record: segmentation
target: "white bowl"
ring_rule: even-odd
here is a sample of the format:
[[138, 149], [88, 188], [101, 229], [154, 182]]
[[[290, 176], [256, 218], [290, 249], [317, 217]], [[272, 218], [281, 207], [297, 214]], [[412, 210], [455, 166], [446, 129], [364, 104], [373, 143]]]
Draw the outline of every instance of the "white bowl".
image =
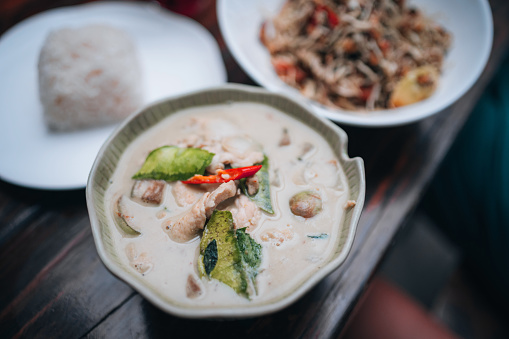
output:
[[376, 127], [402, 125], [416, 121], [440, 112], [460, 98], [475, 82], [481, 74], [490, 55], [493, 36], [493, 26], [491, 10], [487, 0], [410, 0], [408, 5], [414, 5], [443, 25], [453, 36], [452, 46], [445, 60], [439, 85], [435, 93], [428, 99], [412, 105], [394, 109], [389, 109], [373, 112], [358, 112], [329, 108], [305, 98], [299, 92], [279, 79], [271, 64], [269, 53], [259, 40], [259, 34], [261, 23], [277, 14], [284, 0], [252, 0], [248, 1], [228, 0], [219, 0], [217, 6], [218, 19], [220, 28], [228, 47], [237, 61], [253, 80], [271, 91], [286, 93], [309, 103], [315, 113], [339, 123], [351, 125]]
[[[105, 266], [114, 274], [131, 286], [152, 303], [166, 312], [183, 317], [194, 318], [236, 318], [257, 316], [279, 310], [291, 304], [344, 262], [351, 248], [364, 201], [365, 189], [365, 182], [363, 161], [359, 158], [349, 158], [347, 152], [347, 135], [342, 129], [330, 122], [311, 113], [307, 108], [284, 96], [268, 92], [262, 88], [239, 85], [227, 85], [160, 101], [132, 116], [115, 131], [101, 149], [92, 168], [86, 190], [87, 203], [93, 235], [98, 253]], [[111, 202], [106, 201], [105, 195], [122, 154], [129, 145], [146, 131], [167, 117], [188, 108], [230, 103], [232, 102], [246, 102], [260, 104], [274, 108], [300, 121], [314, 129], [328, 141], [345, 172], [349, 194], [347, 199], [356, 201], [355, 207], [346, 210], [341, 220], [336, 220], [337, 227], [341, 227], [341, 235], [333, 254], [318, 270], [291, 290], [272, 301], [260, 304], [248, 304], [244, 306], [220, 307], [183, 306], [145, 281], [120, 259], [115, 248], [114, 232], [118, 232], [110, 215]]]

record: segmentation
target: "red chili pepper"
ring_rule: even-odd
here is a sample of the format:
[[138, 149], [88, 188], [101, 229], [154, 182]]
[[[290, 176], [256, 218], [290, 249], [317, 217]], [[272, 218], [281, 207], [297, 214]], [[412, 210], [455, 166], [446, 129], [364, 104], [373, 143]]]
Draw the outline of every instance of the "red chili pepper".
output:
[[261, 169], [263, 165], [255, 165], [257, 166], [252, 166], [236, 168], [225, 170], [218, 170], [217, 175], [204, 176], [202, 175], [196, 175], [188, 180], [182, 182], [186, 184], [193, 184], [216, 183], [222, 183], [227, 182], [233, 180], [237, 180], [248, 177], [253, 175]]
[[330, 27], [332, 28], [336, 27], [339, 23], [340, 22], [338, 17], [336, 13], [329, 7], [325, 5], [317, 5], [316, 10], [318, 11], [322, 10], [326, 12], [327, 13], [327, 17]]
[[276, 61], [278, 62], [273, 62], [273, 65], [277, 74], [281, 77], [285, 77], [294, 76], [294, 80], [299, 83], [306, 77], [306, 74], [302, 69], [297, 66], [293, 64], [281, 61]]
[[373, 86], [364, 86], [360, 88], [361, 92], [361, 97], [360, 95], [361, 100], [366, 101], [368, 100], [369, 96], [370, 96], [373, 89]]
[[391, 45], [391, 43], [387, 40], [383, 39], [381, 40], [377, 40], [379, 48], [380, 48], [385, 56], [386, 53], [389, 49]]

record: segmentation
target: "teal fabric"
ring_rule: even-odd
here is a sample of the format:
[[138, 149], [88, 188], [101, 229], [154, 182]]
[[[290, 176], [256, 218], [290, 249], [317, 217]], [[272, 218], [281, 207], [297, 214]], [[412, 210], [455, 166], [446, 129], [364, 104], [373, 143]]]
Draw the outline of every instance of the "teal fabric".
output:
[[460, 246], [465, 258], [479, 279], [484, 281], [491, 292], [509, 304], [509, 58], [503, 64], [494, 79], [481, 98], [438, 171], [431, 185], [424, 204], [426, 210], [438, 226], [446, 232], [450, 239]]

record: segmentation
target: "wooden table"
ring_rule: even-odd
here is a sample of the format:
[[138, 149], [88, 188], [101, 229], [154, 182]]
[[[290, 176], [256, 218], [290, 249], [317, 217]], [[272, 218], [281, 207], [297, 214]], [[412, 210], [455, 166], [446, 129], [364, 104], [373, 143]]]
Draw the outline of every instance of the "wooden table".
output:
[[[138, 337], [253, 337], [337, 337], [367, 285], [378, 264], [419, 201], [435, 171], [470, 113], [473, 106], [506, 54], [509, 42], [509, 2], [502, 0], [492, 0], [495, 28], [494, 49], [485, 72], [470, 92], [446, 111], [418, 123], [394, 128], [373, 129], [342, 126], [349, 135], [349, 155], [362, 157], [365, 161], [367, 185], [365, 206], [352, 250], [344, 264], [293, 305], [277, 313], [258, 318], [228, 321], [197, 320], [181, 319], [164, 313], [147, 302], [136, 292], [107, 271], [98, 257], [92, 237], [85, 201], [85, 190], [59, 192], [34, 190], [15, 186], [0, 180], [0, 337], [110, 337], [115, 338]], [[1, 0], [0, 5], [0, 33], [28, 16], [47, 9], [81, 2], [69, 0]], [[218, 40], [227, 69], [229, 82], [253, 84], [252, 80], [239, 68], [224, 44], [216, 22], [213, 0], [206, 10], [195, 16]]]

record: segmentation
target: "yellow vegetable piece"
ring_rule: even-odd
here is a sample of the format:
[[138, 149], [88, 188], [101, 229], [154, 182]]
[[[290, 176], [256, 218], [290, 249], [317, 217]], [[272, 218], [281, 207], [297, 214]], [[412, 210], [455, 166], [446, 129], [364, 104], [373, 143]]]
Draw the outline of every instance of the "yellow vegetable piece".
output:
[[399, 107], [415, 103], [430, 97], [436, 89], [438, 83], [439, 73], [433, 66], [422, 66], [408, 72], [396, 85], [390, 98], [389, 107]]

